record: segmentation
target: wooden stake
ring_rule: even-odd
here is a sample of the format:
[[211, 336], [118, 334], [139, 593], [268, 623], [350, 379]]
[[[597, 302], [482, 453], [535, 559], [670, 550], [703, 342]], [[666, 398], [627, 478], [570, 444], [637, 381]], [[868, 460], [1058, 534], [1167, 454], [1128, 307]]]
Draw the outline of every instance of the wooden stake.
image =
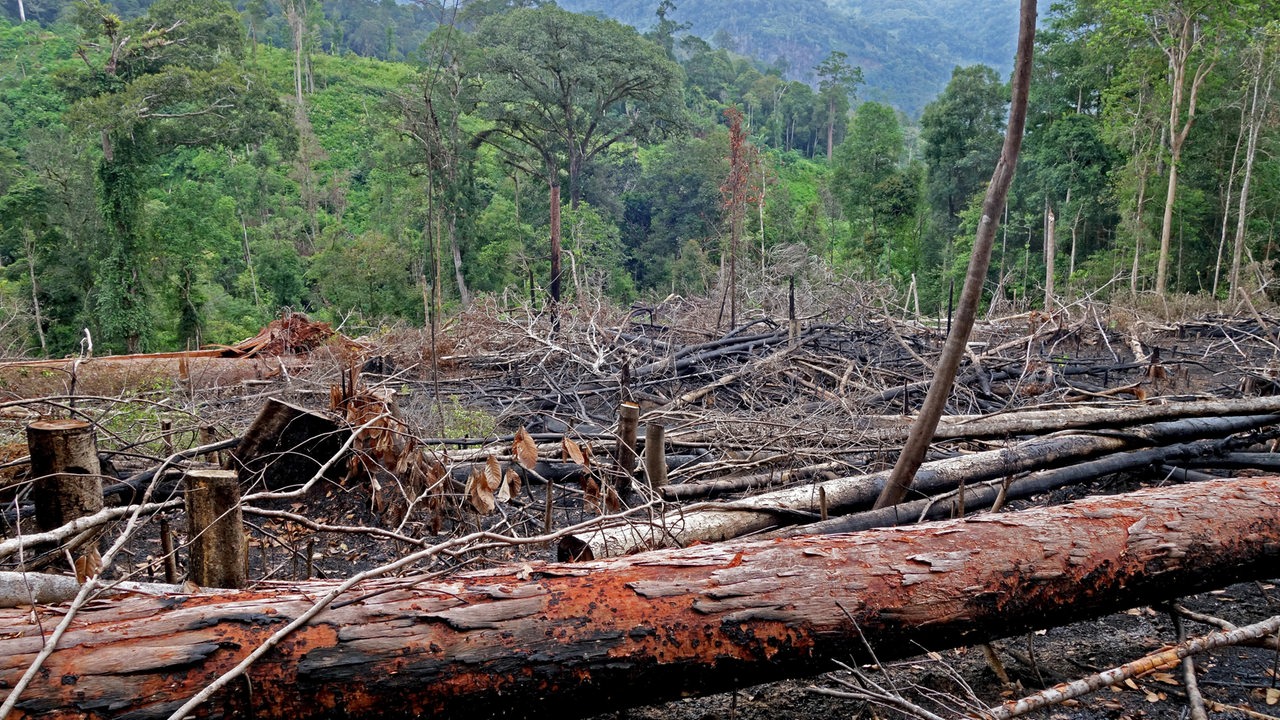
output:
[[652, 422], [646, 425], [644, 457], [644, 463], [647, 480], [652, 489], [658, 490], [668, 484], [667, 468], [664, 443], [665, 429], [660, 423]]
[[160, 538], [163, 557], [165, 582], [169, 584], [176, 584], [178, 580], [178, 571], [177, 560], [173, 542], [171, 529], [167, 519], [160, 518]]
[[619, 428], [615, 456], [618, 467], [624, 475], [629, 476], [635, 471], [637, 454], [635, 449], [640, 411], [638, 404], [626, 402], [619, 406]]
[[26, 428], [31, 462], [31, 474], [34, 479], [32, 498], [35, 504], [37, 523], [42, 530], [52, 530], [80, 517], [98, 512], [104, 506], [94, 427], [89, 422], [72, 419], [35, 421]]
[[[200, 437], [202, 446], [216, 442], [216, 431], [214, 425], [202, 425], [200, 428]], [[221, 468], [223, 465], [223, 454], [217, 451], [212, 457], [213, 462]]]
[[544, 521], [543, 530], [544, 534], [550, 534], [553, 526], [553, 513], [554, 509], [553, 502], [553, 492], [554, 484], [549, 477], [546, 482], [546, 488], [544, 512]]
[[789, 277], [788, 313], [789, 323], [789, 345], [794, 346], [799, 337], [799, 323], [796, 312], [795, 291], [795, 275]]
[[213, 470], [189, 471], [186, 476], [186, 506], [190, 524], [189, 533], [191, 540], [189, 579], [201, 587], [242, 588], [247, 582], [246, 566], [247, 550], [240, 504], [239, 483], [235, 471]]

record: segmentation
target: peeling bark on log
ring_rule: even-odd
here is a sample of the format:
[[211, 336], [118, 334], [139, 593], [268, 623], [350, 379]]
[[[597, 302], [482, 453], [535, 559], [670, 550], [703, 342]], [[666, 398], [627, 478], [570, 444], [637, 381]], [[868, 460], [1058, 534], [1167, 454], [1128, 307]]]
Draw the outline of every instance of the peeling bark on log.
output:
[[[1042, 509], [900, 529], [779, 541], [713, 545], [575, 565], [543, 564], [470, 573], [439, 582], [418, 578], [368, 582], [291, 635], [249, 669], [247, 681], [234, 683], [197, 711], [200, 717], [363, 718], [402, 716], [565, 718], [824, 670], [830, 658], [856, 655], [866, 640], [882, 661], [1062, 624], [1275, 573], [1280, 554], [1280, 477], [1151, 490]], [[43, 669], [45, 679], [29, 687], [17, 703], [17, 716], [27, 718], [161, 717], [228, 669], [333, 585], [312, 585], [211, 596], [133, 597], [87, 605]], [[41, 647], [42, 635], [29, 609], [0, 610], [0, 684], [10, 688]]]
[[[862, 506], [869, 506], [880, 492], [889, 472], [849, 477], [767, 493], [734, 502], [679, 509], [649, 522], [636, 521], [562, 538], [557, 551], [561, 560], [602, 558], [648, 549], [685, 546], [696, 541], [720, 541], [795, 523], [797, 518], [817, 520], [821, 512], [819, 488], [825, 492], [828, 512], [841, 515]], [[956, 487], [962, 482], [977, 482], [1091, 459], [1104, 454], [1191, 438], [1215, 438], [1280, 422], [1280, 415], [1260, 415], [1239, 417], [1195, 418], [1137, 426], [1114, 432], [1036, 438], [1009, 448], [925, 463], [917, 474], [912, 491], [927, 495]]]

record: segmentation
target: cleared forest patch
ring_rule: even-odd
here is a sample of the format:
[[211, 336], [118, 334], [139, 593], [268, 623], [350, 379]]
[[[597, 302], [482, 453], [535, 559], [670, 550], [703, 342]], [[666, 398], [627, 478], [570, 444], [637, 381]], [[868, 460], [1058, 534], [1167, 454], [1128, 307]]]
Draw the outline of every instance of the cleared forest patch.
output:
[[[1227, 480], [1274, 475], [1280, 422], [1274, 319], [1210, 317], [1159, 323], [1098, 304], [988, 319], [978, 327], [914, 497], [891, 512], [868, 513], [931, 374], [947, 321], [906, 316], [862, 288], [840, 297], [800, 303], [799, 317], [756, 315], [739, 327], [716, 329], [720, 309], [712, 302], [679, 300], [624, 310], [587, 302], [562, 307], [554, 330], [550, 314], [481, 304], [438, 332], [404, 331], [353, 341], [340, 338], [222, 361], [276, 363], [275, 375], [202, 386], [179, 374], [135, 397], [67, 393], [9, 399], [0, 407], [18, 444], [23, 426], [37, 417], [85, 419], [94, 426], [102, 463], [104, 510], [72, 527], [37, 528], [20, 444], [11, 454], [1, 555], [7, 570], [69, 572], [68, 556], [96, 545], [104, 584], [68, 611], [69, 596], [0, 612], [17, 648], [0, 679], [12, 688], [60, 621], [105, 622], [158, 601], [213, 623], [228, 603], [300, 601], [299, 624], [242, 671], [258, 689], [292, 656], [314, 673], [326, 627], [365, 644], [401, 642], [406, 658], [436, 662], [455, 685], [464, 653], [414, 656], [416, 623], [380, 625], [350, 608], [422, 594], [440, 607], [418, 610], [462, 634], [508, 623], [517, 636], [556, 616], [538, 600], [581, 567], [604, 578], [647, 563], [692, 568], [727, 552], [717, 583], [751, 568], [757, 549], [802, 543], [799, 557], [848, 568], [832, 549], [847, 537], [875, 548], [931, 526], [822, 540], [826, 535], [951, 517], [950, 533], [1007, 522], [1089, 495], [1129, 493], [1139, 509], [1162, 493], [1185, 492], [1163, 520], [1151, 505], [1122, 524], [1128, 554], [1160, 548], [1124, 586], [1146, 586], [1170, 559], [1189, 589], [1217, 591], [1185, 600], [1184, 622], [1224, 620], [1245, 627], [1277, 614], [1274, 580], [1280, 546], [1270, 534], [1280, 519], [1275, 498]], [[639, 580], [641, 616], [690, 592], [692, 618], [729, 612], [755, 650], [711, 652], [706, 683], [659, 651], [642, 686], [573, 689], [564, 676], [544, 677], [546, 703], [564, 694], [591, 699], [551, 713], [533, 689], [507, 716], [578, 715], [789, 675], [832, 672], [815, 692], [793, 682], [634, 711], [639, 717], [820, 717], [909, 700], [879, 714], [925, 711], [951, 718], [1178, 643], [1164, 606], [1184, 595], [1175, 586], [1132, 597], [1107, 584], [1051, 594], [1063, 613], [1007, 619], [979, 632], [940, 629], [937, 650], [914, 634], [906, 647], [875, 637], [872, 620], [926, 618], [923, 601], [862, 617], [888, 590], [837, 591], [801, 574], [796, 568], [726, 590], [696, 590], [697, 577]], [[183, 585], [191, 540], [183, 500], [186, 473], [222, 467], [238, 473], [247, 542], [248, 584], [238, 594]], [[908, 587], [959, 570], [961, 555], [1014, 577], [990, 597], [1013, 603], [1057, 572], [1006, 558], [989, 539], [973, 549], [953, 544], [867, 567]], [[1158, 665], [1105, 691], [1042, 712], [1047, 717], [1176, 717], [1186, 702], [1183, 671]], [[1213, 651], [1200, 673], [1207, 701], [1264, 714], [1277, 697], [1266, 649], [1232, 646]], [[253, 634], [169, 658], [191, 684], [148, 712], [173, 712], [268, 637]], [[775, 596], [784, 577], [836, 602], [822, 617], [851, 639], [796, 654], [815, 619]], [[37, 674], [16, 700], [26, 717], [63, 712], [48, 682]], [[1092, 562], [1113, 531], [1062, 541], [1075, 550], [1036, 554]], [[538, 666], [527, 641], [485, 657], [518, 674]], [[606, 601], [565, 617], [574, 626], [601, 633], [613, 611]], [[484, 579], [466, 615], [433, 593]], [[243, 711], [234, 679], [194, 712]], [[61, 668], [83, 643], [75, 624], [45, 664]], [[329, 707], [333, 717], [362, 717], [358, 673], [346, 701]], [[1246, 530], [1208, 520], [1239, 495]], [[75, 367], [78, 388], [115, 361], [98, 358]], [[653, 616], [659, 637], [691, 623]], [[1212, 556], [1166, 534], [1190, 531]], [[481, 595], [506, 609], [479, 619]], [[782, 631], [786, 648], [763, 641], [767, 627]], [[616, 654], [646, 643], [633, 629]], [[111, 590], [121, 580], [172, 584]], [[1089, 577], [1116, 572], [1122, 553]], [[662, 555], [608, 559], [663, 546]], [[332, 654], [332, 679], [347, 660]]]

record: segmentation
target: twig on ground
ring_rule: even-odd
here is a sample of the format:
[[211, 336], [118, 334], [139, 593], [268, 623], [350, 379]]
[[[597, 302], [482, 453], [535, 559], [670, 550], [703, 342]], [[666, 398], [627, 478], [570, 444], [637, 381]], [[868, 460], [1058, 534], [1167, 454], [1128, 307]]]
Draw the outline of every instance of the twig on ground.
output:
[[1008, 720], [1071, 699], [1077, 698], [1153, 670], [1172, 667], [1186, 657], [1220, 647], [1239, 644], [1246, 640], [1263, 637], [1280, 630], [1280, 614], [1261, 622], [1226, 632], [1217, 632], [1187, 641], [1176, 646], [1085, 678], [1050, 688], [1029, 696], [981, 711], [975, 716], [987, 720]]

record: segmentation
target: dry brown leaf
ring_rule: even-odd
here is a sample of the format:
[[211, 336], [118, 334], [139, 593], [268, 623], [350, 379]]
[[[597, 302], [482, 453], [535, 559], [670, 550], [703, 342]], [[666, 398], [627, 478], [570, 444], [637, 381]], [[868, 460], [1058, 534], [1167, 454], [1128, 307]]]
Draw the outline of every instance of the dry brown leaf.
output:
[[518, 495], [522, 488], [522, 482], [519, 473], [512, 468], [509, 468], [505, 476], [505, 485], [510, 488], [510, 494], [513, 496]]
[[526, 469], [534, 469], [538, 461], [538, 452], [534, 440], [523, 426], [516, 431], [512, 451], [518, 463]]
[[586, 466], [586, 459], [580, 446], [574, 441], [567, 437], [562, 437], [562, 450], [563, 458], [579, 465]]
[[91, 577], [97, 576], [102, 571], [102, 560], [97, 548], [91, 548], [90, 550], [76, 559], [74, 563], [77, 582], [83, 583]]
[[464, 493], [471, 505], [482, 515], [486, 515], [494, 511], [496, 504], [493, 492], [489, 487], [484, 471], [478, 467], [473, 470], [468, 479]]
[[1275, 706], [1280, 702], [1280, 688], [1267, 688], [1265, 701], [1267, 705]]
[[599, 483], [589, 474], [584, 474], [582, 480], [582, 485], [584, 493], [584, 506], [590, 511], [597, 514], [601, 514], [601, 489]]
[[609, 514], [620, 512], [622, 508], [622, 502], [616, 489], [610, 484], [605, 486], [604, 499], [604, 506]]
[[501, 484], [503, 475], [500, 465], [495, 456], [489, 456], [485, 463], [483, 472], [484, 478], [490, 491], [497, 491]]

